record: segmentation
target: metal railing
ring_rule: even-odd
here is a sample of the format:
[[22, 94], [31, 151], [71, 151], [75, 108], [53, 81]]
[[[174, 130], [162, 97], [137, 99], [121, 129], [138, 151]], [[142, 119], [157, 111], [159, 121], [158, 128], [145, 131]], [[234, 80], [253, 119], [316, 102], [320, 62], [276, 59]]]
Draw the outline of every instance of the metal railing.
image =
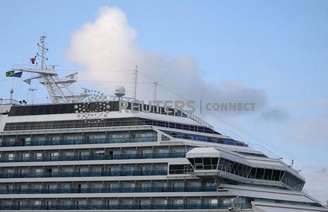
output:
[[66, 156], [62, 155], [58, 156], [43, 156], [39, 158], [37, 157], [24, 158], [22, 157], [10, 159], [6, 158], [0, 158], [0, 162], [24, 162], [45, 161], [66, 161], [87, 160], [109, 160], [130, 159], [140, 159], [161, 158], [178, 158], [185, 157], [185, 153], [183, 152], [176, 152], [172, 153], [156, 153], [134, 154], [123, 154], [101, 155], [86, 155], [88, 156], [78, 155]]
[[189, 187], [185, 186], [177, 187], [157, 186], [153, 186], [155, 187], [136, 187], [126, 188], [122, 187], [112, 188], [72, 188], [66, 189], [62, 188], [50, 189], [52, 188], [30, 189], [6, 189], [0, 190], [0, 194], [28, 194], [51, 193], [120, 193], [143, 192], [188, 192], [217, 191], [217, 186], [210, 186], [202, 187], [198, 186]]
[[[139, 209], [172, 209], [173, 211], [176, 209], [226, 209], [233, 206], [230, 204], [135, 204], [113, 205], [100, 204], [72, 205], [53, 205], [49, 204], [47, 205], [0, 205], [0, 210], [57, 210], [91, 210], [112, 209], [116, 210]], [[240, 208], [250, 208], [250, 204], [243, 204]]]
[[120, 171], [110, 171], [88, 172], [81, 172], [77, 171], [71, 172], [54, 172], [32, 173], [0, 173], [0, 178], [24, 178], [31, 177], [29, 178], [44, 177], [90, 177], [111, 176], [128, 176], [159, 175], [167, 175], [167, 170], [136, 170], [132, 171], [126, 170], [122, 170]]
[[17, 141], [13, 142], [9, 141], [2, 141], [0, 144], [1, 147], [18, 146], [34, 146], [55, 145], [66, 145], [87, 144], [93, 144], [114, 143], [123, 143], [144, 142], [153, 142], [157, 140], [157, 136], [152, 136], [154, 137], [136, 138], [121, 138], [93, 139], [80, 139], [58, 140], [54, 140], [34, 141], [36, 140], [28, 141]]

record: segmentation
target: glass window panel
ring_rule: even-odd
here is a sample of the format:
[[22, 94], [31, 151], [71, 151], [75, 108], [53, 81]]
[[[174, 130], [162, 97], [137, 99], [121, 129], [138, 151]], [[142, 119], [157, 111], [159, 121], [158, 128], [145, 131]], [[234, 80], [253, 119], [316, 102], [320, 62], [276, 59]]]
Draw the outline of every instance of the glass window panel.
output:
[[29, 159], [31, 157], [30, 153], [23, 153], [23, 159]]
[[15, 159], [15, 154], [13, 153], [8, 153], [8, 160], [11, 161]]
[[42, 159], [43, 155], [43, 153], [39, 152], [35, 154], [36, 159], [38, 160]]
[[263, 179], [264, 175], [264, 169], [260, 168], [257, 168], [256, 179]]
[[59, 157], [59, 153], [57, 152], [51, 152], [50, 155], [50, 157], [55, 158]]

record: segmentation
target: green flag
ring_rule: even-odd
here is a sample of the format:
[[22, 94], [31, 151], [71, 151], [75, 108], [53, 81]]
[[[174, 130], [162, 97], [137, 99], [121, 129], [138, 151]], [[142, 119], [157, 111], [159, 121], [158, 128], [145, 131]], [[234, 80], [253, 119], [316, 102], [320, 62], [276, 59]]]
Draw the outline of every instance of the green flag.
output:
[[11, 71], [7, 71], [6, 73], [6, 77], [21, 77], [22, 76], [22, 72], [16, 72], [13, 70]]
[[15, 73], [14, 71], [7, 71], [6, 73], [6, 77], [13, 77]]

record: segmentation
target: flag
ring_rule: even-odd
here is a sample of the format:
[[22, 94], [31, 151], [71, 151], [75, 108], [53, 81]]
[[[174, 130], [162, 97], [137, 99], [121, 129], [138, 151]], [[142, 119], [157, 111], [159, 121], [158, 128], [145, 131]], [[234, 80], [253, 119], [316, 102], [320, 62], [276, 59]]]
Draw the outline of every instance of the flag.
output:
[[32, 58], [30, 58], [30, 60], [32, 64], [35, 64], [36, 60], [36, 56]]
[[6, 73], [6, 77], [21, 77], [22, 76], [22, 72], [15, 72], [14, 70], [12, 71], [7, 71]]

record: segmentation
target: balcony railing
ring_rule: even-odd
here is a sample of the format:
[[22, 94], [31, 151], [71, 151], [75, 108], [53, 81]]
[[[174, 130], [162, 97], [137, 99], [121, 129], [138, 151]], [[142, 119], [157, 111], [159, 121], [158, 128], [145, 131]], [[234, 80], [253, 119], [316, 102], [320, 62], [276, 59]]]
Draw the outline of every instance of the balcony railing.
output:
[[143, 142], [153, 142], [157, 140], [157, 136], [151, 136], [153, 137], [133, 138], [119, 138], [89, 139], [77, 139], [53, 140], [35, 141], [37, 140], [25, 141], [2, 141], [0, 144], [1, 147], [18, 146], [34, 146], [55, 145], [65, 145], [86, 144], [93, 144], [114, 143], [122, 143]]
[[45, 161], [66, 161], [87, 160], [109, 160], [130, 159], [139, 159], [160, 158], [178, 158], [185, 157], [185, 153], [183, 152], [175, 152], [173, 153], [157, 153], [135, 154], [124, 154], [102, 155], [89, 155], [85, 156], [81, 155], [66, 156], [62, 155], [58, 156], [43, 156], [39, 158], [37, 157], [24, 158], [22, 157], [14, 158], [8, 159], [10, 158], [0, 158], [0, 162], [24, 162]]
[[44, 177], [89, 177], [110, 176], [134, 176], [155, 175], [167, 175], [167, 171], [165, 170], [136, 170], [132, 171], [126, 170], [123, 170], [119, 171], [113, 171], [107, 172], [109, 171], [89, 172], [80, 172], [76, 171], [72, 172], [57, 172], [29, 173], [0, 173], [0, 178], [24, 178], [31, 177], [29, 178]]
[[177, 187], [156, 186], [152, 187], [143, 187], [121, 188], [123, 187], [117, 188], [75, 188], [65, 189], [61, 188], [53, 189], [46, 188], [36, 189], [14, 189], [6, 190], [8, 189], [0, 190], [0, 194], [27, 194], [50, 193], [121, 193], [144, 192], [198, 192], [213, 191], [217, 191], [217, 187], [216, 186], [198, 187], [192, 186], [194, 187]]
[[[0, 205], [0, 210], [89, 210], [95, 210], [108, 209], [117, 210], [138, 209], [172, 209], [173, 211], [176, 209], [226, 209], [233, 206], [230, 204], [136, 204], [114, 205], [108, 205], [102, 204], [104, 205], [87, 204], [89, 205], [7, 205], [9, 206], [4, 205]], [[250, 204], [242, 204], [240, 208], [250, 208]]]

